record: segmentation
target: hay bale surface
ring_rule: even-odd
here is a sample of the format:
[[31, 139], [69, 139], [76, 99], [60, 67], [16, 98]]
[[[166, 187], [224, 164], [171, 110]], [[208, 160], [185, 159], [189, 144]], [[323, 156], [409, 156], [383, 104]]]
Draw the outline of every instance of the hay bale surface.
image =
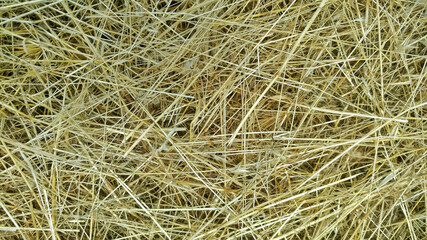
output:
[[0, 239], [412, 239], [427, 239], [426, 197], [427, 193], [427, 3], [423, 0], [323, 0], [319, 1], [239, 0], [202, 1], [138, 0], [5, 0], [0, 2]]

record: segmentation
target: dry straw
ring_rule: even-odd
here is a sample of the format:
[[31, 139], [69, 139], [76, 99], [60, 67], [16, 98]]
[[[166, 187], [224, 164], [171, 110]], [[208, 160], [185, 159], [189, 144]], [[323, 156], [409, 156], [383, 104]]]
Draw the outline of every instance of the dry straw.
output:
[[427, 239], [426, 201], [427, 189], [427, 5], [424, 0], [288, 0], [184, 0], [180, 1], [148, 0], [1, 0], [0, 6], [0, 239], [319, 239]]

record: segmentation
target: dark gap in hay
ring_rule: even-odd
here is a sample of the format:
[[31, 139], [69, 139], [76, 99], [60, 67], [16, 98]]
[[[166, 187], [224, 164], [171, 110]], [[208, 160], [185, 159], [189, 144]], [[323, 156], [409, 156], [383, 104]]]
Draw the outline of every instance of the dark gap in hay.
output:
[[157, 3], [156, 7], [160, 10], [172, 11], [176, 9], [176, 7], [180, 6], [182, 3], [182, 1], [177, 1], [171, 0], [173, 1], [161, 1]]

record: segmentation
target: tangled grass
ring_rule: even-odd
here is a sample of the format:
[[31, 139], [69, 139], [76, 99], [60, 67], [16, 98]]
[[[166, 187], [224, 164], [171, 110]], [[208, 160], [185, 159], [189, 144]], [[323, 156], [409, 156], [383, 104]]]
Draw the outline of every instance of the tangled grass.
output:
[[292, 0], [185, 0], [181, 1], [143, 0], [2, 0], [0, 8], [0, 239], [320, 239], [427, 239], [427, 60], [427, 3], [423, 0]]

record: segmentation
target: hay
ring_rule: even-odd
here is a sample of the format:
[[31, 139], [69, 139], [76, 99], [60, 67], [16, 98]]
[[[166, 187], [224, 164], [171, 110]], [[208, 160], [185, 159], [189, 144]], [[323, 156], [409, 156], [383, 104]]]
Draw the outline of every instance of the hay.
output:
[[426, 239], [427, 153], [427, 6], [425, 0], [392, 0], [253, 1], [239, 0], [227, 1], [55, 0], [3, 0], [0, 7], [0, 239], [412, 239]]

